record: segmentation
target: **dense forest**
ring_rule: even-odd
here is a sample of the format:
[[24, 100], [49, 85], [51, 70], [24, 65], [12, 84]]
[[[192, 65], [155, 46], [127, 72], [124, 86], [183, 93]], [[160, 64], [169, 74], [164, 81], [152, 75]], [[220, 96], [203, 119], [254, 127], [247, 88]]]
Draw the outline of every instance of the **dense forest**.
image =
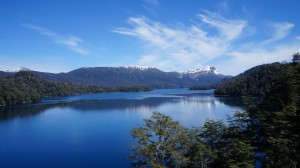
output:
[[272, 63], [274, 64], [270, 64], [260, 65], [250, 69], [239, 75], [227, 81], [222, 84], [216, 86], [215, 95], [241, 96], [244, 95], [261, 96], [265, 96], [269, 92], [272, 87], [273, 83], [272, 79], [277, 75], [282, 68], [286, 68], [286, 66], [290, 66], [288, 64]]
[[[132, 129], [131, 134], [136, 140], [132, 147], [133, 153], [129, 158], [133, 167], [254, 167], [255, 165], [259, 167], [299, 167], [300, 155], [299, 149], [300, 93], [300, 70], [299, 57], [295, 60], [295, 53], [293, 63], [283, 64], [276, 63], [268, 65], [263, 65], [250, 70], [239, 76], [233, 79], [219, 88], [222, 94], [235, 95], [249, 95], [243, 98], [246, 105], [246, 112], [236, 112], [233, 116], [228, 118], [228, 122], [208, 120], [201, 126], [190, 129], [184, 127], [169, 117], [159, 113], [154, 113], [150, 119], [145, 119], [142, 127]], [[265, 97], [258, 103], [254, 100], [258, 94]], [[241, 86], [236, 89], [233, 86]], [[262, 81], [258, 80], [262, 77]]]
[[18, 104], [32, 102], [37, 101], [44, 97], [55, 96], [63, 96], [81, 94], [92, 93], [115, 92], [129, 92], [146, 91], [150, 91], [151, 89], [147, 87], [139, 86], [126, 86], [104, 87], [92, 85], [87, 85], [73, 84], [65, 82], [51, 82], [43, 79], [34, 73], [24, 71], [17, 73], [13, 76], [4, 77], [0, 78], [0, 105]]
[[215, 89], [216, 87], [216, 85], [210, 85], [206, 86], [193, 86], [188, 89], [190, 90], [206, 90]]

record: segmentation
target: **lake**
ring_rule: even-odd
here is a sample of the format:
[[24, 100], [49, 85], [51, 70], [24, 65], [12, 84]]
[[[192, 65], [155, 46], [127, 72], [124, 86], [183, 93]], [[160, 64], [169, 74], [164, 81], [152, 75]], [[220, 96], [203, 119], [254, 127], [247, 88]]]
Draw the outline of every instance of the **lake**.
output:
[[226, 116], [233, 114], [234, 111], [242, 111], [243, 109], [240, 104], [240, 100], [226, 97], [214, 97], [211, 91], [191, 91], [187, 89], [162, 89], [149, 92], [123, 93], [91, 94], [65, 97], [53, 97], [44, 99], [37, 103], [14, 106], [0, 107], [0, 168], [13, 167], [81, 167], [131, 167], [127, 158], [130, 154], [130, 144], [134, 142], [129, 133], [132, 128], [142, 126], [143, 118], [149, 118], [154, 110], [170, 116], [186, 127], [199, 126], [203, 124], [206, 119], [213, 119], [226, 120]]

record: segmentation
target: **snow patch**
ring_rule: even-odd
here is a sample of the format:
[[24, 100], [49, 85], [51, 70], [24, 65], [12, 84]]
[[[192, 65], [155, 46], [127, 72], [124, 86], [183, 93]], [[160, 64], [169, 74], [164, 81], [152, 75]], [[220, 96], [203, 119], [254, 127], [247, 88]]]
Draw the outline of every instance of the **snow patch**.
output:
[[212, 73], [217, 75], [221, 74], [219, 72], [213, 65], [210, 65], [203, 68], [191, 69], [190, 69], [184, 72], [181, 73], [185, 74], [189, 74], [202, 73]]
[[5, 69], [0, 69], [0, 71], [9, 72], [14, 73], [24, 71], [32, 71], [28, 68], [24, 67], [20, 67], [16, 69], [7, 69], [3, 70]]
[[153, 69], [153, 67], [149, 67], [136, 65], [134, 66], [124, 66], [124, 68], [131, 69], [135, 69], [144, 70]]

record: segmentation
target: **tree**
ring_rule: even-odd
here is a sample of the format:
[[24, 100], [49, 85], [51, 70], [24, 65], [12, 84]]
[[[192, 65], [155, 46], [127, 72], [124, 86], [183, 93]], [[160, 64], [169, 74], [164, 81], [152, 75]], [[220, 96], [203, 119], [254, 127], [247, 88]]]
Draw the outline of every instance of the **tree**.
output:
[[252, 145], [254, 136], [253, 129], [253, 119], [249, 114], [249, 112], [235, 112], [233, 116], [234, 117], [229, 117], [228, 120], [229, 124], [228, 129], [226, 136], [226, 141], [225, 149], [227, 157], [226, 164], [230, 167], [239, 167], [250, 168], [254, 167], [253, 162], [254, 164], [254, 155], [255, 149]]
[[220, 160], [224, 159], [223, 154], [225, 154], [224, 150], [225, 140], [225, 135], [227, 131], [227, 127], [226, 126], [222, 121], [206, 120], [206, 122], [200, 127], [194, 127], [194, 128], [190, 130], [192, 136], [188, 150], [189, 151], [188, 156], [190, 159], [189, 165], [187, 167], [203, 168], [214, 167], [224, 167], [224, 164]]
[[133, 138], [137, 139], [137, 142], [133, 144], [133, 153], [129, 158], [132, 162], [132, 166], [135, 167], [182, 167], [187, 164], [188, 158], [185, 157], [186, 151], [188, 144], [189, 134], [188, 130], [180, 125], [178, 121], [173, 121], [170, 116], [166, 116], [160, 113], [154, 112], [150, 119], [144, 119], [144, 127], [136, 128], [132, 128], [131, 134]]
[[293, 57], [292, 61], [295, 63], [299, 63], [300, 61], [300, 54], [299, 53], [295, 53], [294, 55], [293, 53]]
[[0, 99], [0, 106], [3, 105], [5, 105], [5, 102], [3, 98], [1, 96]]
[[251, 145], [251, 139], [244, 135], [248, 128], [246, 121], [249, 117], [246, 113], [237, 113], [232, 117], [228, 128], [222, 121], [207, 120], [202, 127], [195, 127], [192, 129], [188, 129], [182, 126], [177, 122], [172, 120], [171, 117], [155, 112], [150, 119], [145, 119], [143, 127], [132, 129], [131, 134], [137, 140], [133, 145], [133, 153], [129, 158], [131, 161], [133, 167], [193, 167], [197, 168], [218, 167], [253, 167], [254, 159], [254, 151]]

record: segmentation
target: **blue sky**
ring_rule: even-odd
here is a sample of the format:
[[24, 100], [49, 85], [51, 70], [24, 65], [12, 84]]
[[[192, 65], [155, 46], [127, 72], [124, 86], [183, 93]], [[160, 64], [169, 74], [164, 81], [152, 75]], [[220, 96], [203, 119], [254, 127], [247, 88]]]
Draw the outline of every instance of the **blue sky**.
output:
[[213, 0], [190, 0], [186, 1], [178, 0], [101, 0], [2, 0], [0, 7], [0, 56], [1, 60], [0, 69], [16, 69], [20, 67], [27, 67], [34, 70], [52, 72], [65, 72], [81, 67], [137, 65], [155, 67], [165, 71], [178, 71], [201, 67], [213, 64], [221, 73], [235, 75], [257, 65], [265, 63], [288, 61], [293, 53], [300, 52], [300, 1], [296, 0], [225, 0], [221, 1]]

